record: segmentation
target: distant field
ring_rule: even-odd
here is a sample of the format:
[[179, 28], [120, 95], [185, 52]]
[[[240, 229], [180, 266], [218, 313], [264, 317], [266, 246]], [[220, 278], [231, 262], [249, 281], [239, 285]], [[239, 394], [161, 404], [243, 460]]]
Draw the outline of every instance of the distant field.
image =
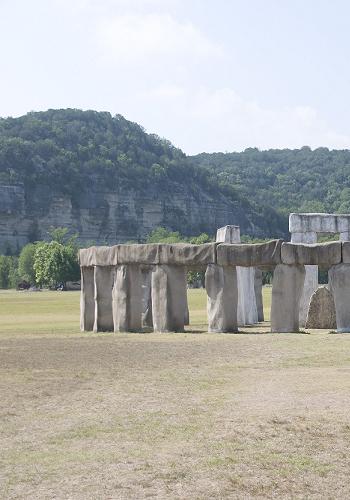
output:
[[[79, 292], [0, 292], [0, 499], [137, 499], [148, 498], [172, 499], [247, 498], [349, 498], [350, 392], [350, 336], [325, 333], [299, 334], [264, 334], [268, 326], [246, 328], [242, 334], [205, 334], [205, 293], [201, 290], [191, 290], [189, 296], [192, 322], [191, 331], [181, 334], [86, 334], [78, 332]], [[264, 290], [267, 308], [271, 289]]]

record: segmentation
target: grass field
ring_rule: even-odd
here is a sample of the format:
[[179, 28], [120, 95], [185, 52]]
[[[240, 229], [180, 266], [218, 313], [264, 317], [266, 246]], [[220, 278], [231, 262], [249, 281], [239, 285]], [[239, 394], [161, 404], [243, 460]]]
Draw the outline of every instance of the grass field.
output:
[[[192, 290], [190, 294], [191, 325], [189, 332], [182, 334], [86, 334], [78, 332], [79, 292], [0, 292], [0, 497], [6, 499], [124, 499], [161, 498], [190, 499], [225, 498], [349, 498], [350, 392], [350, 336], [322, 332], [307, 334], [264, 334], [267, 325], [246, 329], [239, 335], [205, 333], [205, 296], [202, 290]], [[268, 310], [269, 290], [265, 289], [265, 301]]]

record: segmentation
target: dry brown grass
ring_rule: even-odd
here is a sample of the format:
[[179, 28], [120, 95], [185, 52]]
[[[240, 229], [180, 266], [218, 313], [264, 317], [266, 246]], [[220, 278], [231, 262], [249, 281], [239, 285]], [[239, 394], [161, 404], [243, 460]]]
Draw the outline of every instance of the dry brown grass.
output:
[[[20, 313], [0, 311], [0, 318], [7, 317], [0, 341], [0, 468], [0, 492], [3, 499], [133, 499], [152, 498], [170, 499], [245, 498], [349, 498], [350, 390], [350, 336], [321, 333], [308, 335], [288, 334], [254, 334], [257, 329], [247, 329], [247, 333], [231, 335], [206, 333], [102, 335], [80, 334], [72, 324], [78, 294], [55, 294], [46, 296], [52, 305], [55, 322], [49, 323], [50, 307], [44, 308], [45, 294], [40, 298], [27, 298], [39, 303], [39, 331], [27, 328], [22, 336], [19, 326], [24, 320]], [[200, 294], [190, 298], [197, 332], [202, 321], [203, 299]], [[23, 310], [31, 312], [35, 323], [35, 311], [25, 305]], [[52, 325], [48, 330], [43, 327], [45, 321]], [[63, 328], [65, 311], [68, 324]], [[10, 311], [11, 293], [7, 298]]]

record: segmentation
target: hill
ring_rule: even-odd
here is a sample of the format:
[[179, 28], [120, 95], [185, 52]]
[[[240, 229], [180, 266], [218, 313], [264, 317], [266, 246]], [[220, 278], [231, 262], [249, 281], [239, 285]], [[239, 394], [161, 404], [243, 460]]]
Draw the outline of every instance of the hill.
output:
[[143, 241], [153, 228], [161, 226], [188, 236], [206, 232], [213, 235], [217, 227], [227, 224], [239, 224], [243, 234], [257, 237], [283, 235], [287, 229], [286, 220], [264, 203], [257, 204], [231, 186], [229, 182], [219, 179], [214, 169], [204, 168], [169, 142], [145, 131], [138, 125], [118, 115], [112, 117], [109, 113], [68, 109], [29, 113], [21, 118], [0, 118], [0, 251], [16, 251], [26, 243], [45, 237], [51, 227], [65, 226], [72, 233], [78, 232], [81, 244], [93, 243], [110, 244], [132, 240]]
[[304, 147], [298, 150], [274, 150], [262, 151], [252, 148], [248, 149], [241, 153], [218, 153], [210, 154], [204, 153], [191, 158], [197, 165], [206, 168], [212, 173], [216, 173], [221, 181], [231, 184], [240, 195], [250, 199], [255, 199], [258, 204], [267, 203], [281, 214], [286, 216], [291, 212], [321, 212], [350, 213], [350, 150], [329, 150], [325, 148], [319, 148], [313, 151], [308, 147]]

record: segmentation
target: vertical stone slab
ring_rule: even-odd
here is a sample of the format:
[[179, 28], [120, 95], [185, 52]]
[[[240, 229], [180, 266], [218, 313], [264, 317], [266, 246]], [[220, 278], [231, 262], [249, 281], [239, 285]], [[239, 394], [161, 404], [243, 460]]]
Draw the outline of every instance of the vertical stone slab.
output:
[[224, 268], [215, 264], [211, 264], [207, 266], [205, 278], [205, 283], [207, 295], [208, 332], [237, 332], [237, 310], [238, 296], [236, 268], [228, 267]]
[[114, 332], [127, 332], [129, 331], [140, 332], [142, 327], [141, 323], [142, 317], [142, 282], [140, 266], [136, 264], [120, 265], [116, 267], [114, 275], [114, 283], [112, 295], [112, 308], [113, 314]]
[[81, 331], [92, 331], [94, 327], [95, 310], [94, 293], [94, 267], [81, 267], [81, 284], [80, 307], [80, 327]]
[[114, 267], [110, 266], [95, 266], [94, 275], [94, 279], [95, 315], [93, 332], [114, 331], [112, 305], [112, 292], [114, 277], [113, 278], [114, 271]]
[[273, 279], [271, 315], [271, 331], [280, 333], [287, 332], [299, 332], [299, 314], [300, 302], [303, 290], [305, 275], [305, 267], [281, 264], [275, 267]]
[[[239, 267], [236, 267], [237, 277], [238, 296], [237, 317], [238, 325], [243, 326], [249, 324], [254, 324], [258, 322], [258, 316], [255, 293], [254, 286], [254, 281], [255, 273], [254, 268]], [[240, 232], [240, 227], [228, 225], [217, 230], [216, 241], [223, 243], [241, 243]]]
[[[301, 327], [305, 327], [306, 323], [309, 306], [311, 297], [318, 287], [318, 266], [310, 265], [305, 265], [305, 279], [303, 292], [302, 297], [300, 301], [300, 306], [299, 319]], [[302, 233], [291, 233], [291, 243], [306, 243], [308, 244], [317, 243], [317, 232], [306, 232]]]
[[151, 281], [152, 283], [152, 269], [146, 269], [142, 271], [142, 302], [143, 306], [142, 315], [142, 325], [148, 327], [153, 327], [152, 306]]
[[258, 317], [258, 321], [260, 322], [264, 321], [263, 299], [262, 292], [263, 281], [262, 280], [262, 272], [259, 268], [255, 268], [254, 282], [254, 286], [256, 303]]
[[152, 274], [152, 304], [153, 326], [155, 332], [178, 332], [184, 330], [184, 325], [187, 293], [185, 268], [181, 266], [171, 265], [155, 265]]
[[343, 333], [350, 333], [350, 264], [339, 264], [331, 267], [329, 270], [329, 274], [330, 284], [333, 294], [335, 304], [336, 316], [337, 331]]

